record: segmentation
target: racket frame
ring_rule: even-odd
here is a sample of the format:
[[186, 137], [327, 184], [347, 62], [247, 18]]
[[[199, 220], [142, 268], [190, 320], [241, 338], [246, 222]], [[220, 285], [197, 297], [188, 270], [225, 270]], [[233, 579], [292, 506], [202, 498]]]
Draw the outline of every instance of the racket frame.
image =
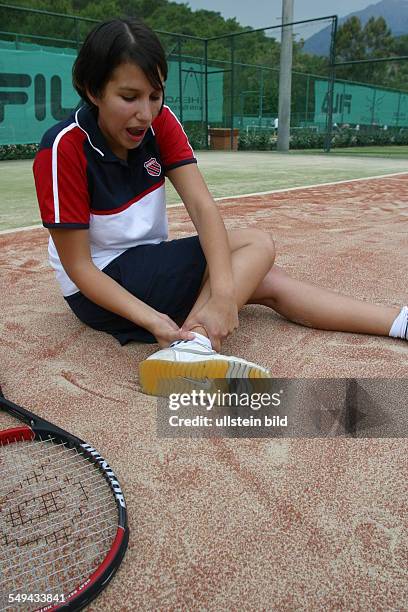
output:
[[26, 425], [0, 431], [0, 445], [23, 441], [30, 441], [37, 440], [43, 442], [48, 440], [63, 444], [68, 448], [74, 448], [93, 464], [97, 466], [108, 484], [115, 499], [118, 512], [118, 527], [116, 535], [109, 552], [97, 569], [71, 592], [64, 594], [65, 601], [52, 604], [39, 608], [38, 612], [61, 610], [79, 610], [90, 603], [106, 586], [115, 574], [121, 563], [127, 549], [129, 537], [126, 504], [120, 485], [113, 471], [107, 462], [94, 448], [77, 437], [5, 398], [0, 387], [0, 408], [26, 424]]

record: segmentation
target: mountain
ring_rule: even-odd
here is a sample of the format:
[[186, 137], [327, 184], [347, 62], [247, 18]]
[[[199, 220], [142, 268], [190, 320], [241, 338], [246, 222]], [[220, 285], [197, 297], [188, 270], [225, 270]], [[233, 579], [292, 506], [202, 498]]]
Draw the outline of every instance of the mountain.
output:
[[[399, 36], [404, 34], [408, 34], [408, 0], [382, 0], [376, 4], [373, 4], [359, 11], [351, 13], [348, 15], [339, 19], [338, 24], [341, 25], [348, 19], [353, 16], [359, 17], [363, 26], [372, 17], [377, 18], [381, 16], [385, 19], [394, 36]], [[305, 41], [304, 52], [320, 55], [328, 55], [329, 51], [331, 30], [331, 26], [328, 26], [310, 37]]]

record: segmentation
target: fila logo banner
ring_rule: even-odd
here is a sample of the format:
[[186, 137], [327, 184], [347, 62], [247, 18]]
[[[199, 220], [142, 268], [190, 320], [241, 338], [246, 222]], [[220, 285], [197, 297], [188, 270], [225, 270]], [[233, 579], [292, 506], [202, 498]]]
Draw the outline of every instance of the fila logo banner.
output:
[[159, 176], [161, 173], [161, 166], [159, 162], [157, 162], [156, 158], [150, 158], [149, 160], [144, 163], [144, 166], [150, 176]]

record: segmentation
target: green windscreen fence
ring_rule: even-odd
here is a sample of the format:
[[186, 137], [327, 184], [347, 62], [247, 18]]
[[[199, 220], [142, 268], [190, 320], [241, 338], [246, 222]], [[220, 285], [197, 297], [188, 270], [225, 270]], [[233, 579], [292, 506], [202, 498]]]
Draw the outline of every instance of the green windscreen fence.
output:
[[[408, 128], [408, 92], [338, 80], [334, 83], [333, 104], [333, 123], [338, 126]], [[329, 83], [327, 79], [312, 75], [292, 72], [292, 109], [291, 122], [292, 128], [310, 128], [323, 133], [326, 129], [329, 100]], [[234, 126], [248, 131], [252, 129], [272, 129], [278, 113], [278, 72], [271, 69], [263, 69], [264, 77], [261, 88], [241, 92], [237, 100]], [[269, 91], [269, 98], [264, 94]]]
[[[12, 43], [3, 42], [0, 47], [0, 144], [15, 144], [38, 143], [46, 130], [58, 121], [66, 118], [79, 103], [79, 98], [72, 86], [72, 66], [76, 56], [76, 50], [42, 48], [36, 45], [20, 44], [20, 49], [15, 49]], [[203, 122], [205, 115], [205, 70], [202, 64], [184, 57], [182, 61], [169, 61], [169, 75], [166, 85], [166, 101], [176, 114], [180, 115], [180, 100], [182, 103], [183, 121]], [[222, 121], [223, 111], [223, 74], [218, 71], [212, 74], [215, 68], [208, 66], [208, 82], [212, 84], [209, 93], [209, 121], [214, 122]]]
[[[204, 58], [185, 54], [169, 55], [169, 74], [166, 86], [166, 102], [187, 127], [190, 138], [198, 129], [201, 144], [205, 146], [206, 123], [212, 127], [231, 126], [231, 111], [233, 108], [233, 124], [243, 135], [257, 130], [275, 134], [278, 103], [279, 70], [275, 67], [251, 65], [235, 61], [232, 73], [230, 61], [211, 57], [206, 70]], [[13, 42], [0, 41], [0, 145], [38, 143], [46, 129], [68, 116], [79, 103], [79, 99], [72, 85], [71, 70], [77, 53], [75, 49], [46, 47], [20, 42], [17, 49]], [[408, 128], [408, 92], [369, 84], [338, 80], [334, 83], [333, 106], [333, 123], [339, 126], [403, 128]], [[292, 129], [308, 129], [325, 132], [327, 125], [329, 81], [323, 76], [292, 72]]]
[[[334, 86], [333, 105], [333, 122], [339, 125], [361, 126], [365, 125], [395, 127], [408, 127], [408, 92], [394, 91], [371, 85], [356, 84], [344, 81], [336, 81]], [[315, 114], [314, 121], [325, 125], [328, 108], [328, 82], [324, 80], [316, 80], [314, 84], [315, 90]]]
[[[180, 106], [180, 89], [182, 97], [182, 115], [183, 121], [201, 122], [205, 121], [205, 67], [201, 64], [197, 63], [193, 60], [189, 62], [185, 60], [181, 62], [170, 60], [168, 77], [165, 89], [165, 100], [177, 116], [181, 117]], [[222, 121], [223, 113], [223, 74], [209, 65], [208, 70], [208, 122], [217, 122]]]

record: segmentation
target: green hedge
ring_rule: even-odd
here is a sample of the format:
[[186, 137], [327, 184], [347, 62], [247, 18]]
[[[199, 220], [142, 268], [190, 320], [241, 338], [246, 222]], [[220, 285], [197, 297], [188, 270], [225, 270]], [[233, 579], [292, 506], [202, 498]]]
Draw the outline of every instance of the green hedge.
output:
[[185, 131], [188, 135], [189, 141], [193, 149], [201, 150], [206, 149], [206, 138], [207, 136], [204, 124], [200, 123], [189, 122], [183, 122], [183, 126]]
[[[19, 144], [15, 145], [0, 145], [0, 161], [5, 160], [32, 159], [34, 158], [38, 150], [38, 144]], [[184, 127], [188, 135], [192, 147], [197, 150], [206, 149], [206, 135], [205, 131], [201, 125], [187, 123]]]
[[18, 145], [0, 145], [0, 160], [8, 160], [29, 159], [33, 159], [37, 152], [38, 148], [38, 144], [20, 144]]
[[240, 133], [238, 140], [238, 150], [271, 150], [276, 149], [276, 137], [273, 133], [262, 132], [258, 133], [254, 132], [255, 133]]
[[304, 130], [297, 130], [291, 134], [290, 141], [290, 149], [320, 149], [324, 148], [326, 135], [324, 133], [306, 129]]
[[[401, 130], [394, 129], [370, 131], [357, 130], [351, 128], [339, 130], [333, 133], [331, 143], [332, 148], [371, 146], [404, 145], [408, 145], [408, 130]], [[325, 133], [305, 129], [293, 131], [290, 138], [290, 149], [323, 149], [325, 145]], [[276, 150], [276, 136], [272, 133], [262, 133], [247, 133], [240, 134], [238, 144], [239, 150]]]
[[408, 145], [408, 130], [398, 131], [394, 129], [382, 130], [376, 130], [375, 132], [365, 131], [357, 131], [354, 129], [344, 129], [334, 134], [332, 140], [332, 146], [335, 147], [372, 146], [403, 145]]
[[[358, 131], [351, 128], [346, 128], [333, 133], [331, 144], [332, 148], [371, 146], [404, 145], [408, 145], [408, 130], [399, 130], [391, 128], [387, 130], [366, 131], [362, 130]], [[238, 141], [238, 149], [243, 151], [258, 150], [263, 151], [276, 150], [276, 135], [271, 132], [262, 132], [258, 133], [240, 133]], [[323, 149], [325, 145], [325, 134], [307, 129], [292, 131], [290, 139], [290, 149]], [[38, 144], [21, 144], [17, 145], [0, 145], [0, 160], [33, 159], [38, 149]], [[185, 128], [193, 148], [197, 150], [206, 149], [206, 134], [203, 126], [192, 123], [186, 123]]]

